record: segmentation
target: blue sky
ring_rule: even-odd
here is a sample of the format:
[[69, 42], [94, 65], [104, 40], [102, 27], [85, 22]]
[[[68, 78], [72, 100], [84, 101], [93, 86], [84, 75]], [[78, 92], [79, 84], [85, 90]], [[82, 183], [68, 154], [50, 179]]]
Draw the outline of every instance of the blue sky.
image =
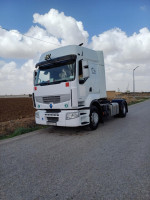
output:
[[33, 23], [32, 24], [33, 18], [33, 14], [36, 13], [44, 14], [50, 10], [50, 8], [55, 8], [60, 12], [64, 12], [66, 16], [71, 16], [77, 20], [80, 21], [80, 20], [84, 23], [84, 27], [88, 32], [90, 36], [97, 35], [107, 30], [112, 28], [119, 27], [129, 35], [133, 34], [135, 32], [139, 31], [140, 28], [145, 27], [150, 28], [150, 0], [92, 0], [94, 1], [88, 0], [63, 0], [65, 1], [59, 0], [0, 0], [0, 25], [8, 29], [16, 29], [23, 33], [27, 32]]
[[[103, 50], [105, 62], [106, 80], [107, 90], [111, 90], [132, 91], [132, 74], [133, 70], [136, 66], [140, 66], [136, 71], [136, 91], [150, 91], [150, 5], [150, 0], [77, 0], [22, 0], [0, 0], [0, 94], [9, 94], [32, 93], [33, 83], [32, 84], [34, 66], [43, 52], [48, 51], [61, 46], [72, 44], [80, 44], [82, 41], [86, 47], [96, 50]], [[47, 43], [42, 42], [29, 38], [25, 37], [20, 34], [24, 34], [49, 42]], [[6, 31], [1, 28], [5, 28], [11, 31]]]

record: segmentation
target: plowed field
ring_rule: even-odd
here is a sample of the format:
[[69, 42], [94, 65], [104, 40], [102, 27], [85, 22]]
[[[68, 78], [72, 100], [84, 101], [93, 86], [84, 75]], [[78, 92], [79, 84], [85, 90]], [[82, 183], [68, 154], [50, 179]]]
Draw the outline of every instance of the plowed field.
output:
[[34, 116], [35, 109], [33, 108], [32, 99], [30, 98], [0, 98], [0, 122], [3, 122], [13, 120], [32, 117]]
[[11, 134], [16, 128], [23, 127], [27, 127], [34, 126], [35, 124], [34, 116], [35, 110], [33, 107], [32, 98], [0, 98], [0, 135]]

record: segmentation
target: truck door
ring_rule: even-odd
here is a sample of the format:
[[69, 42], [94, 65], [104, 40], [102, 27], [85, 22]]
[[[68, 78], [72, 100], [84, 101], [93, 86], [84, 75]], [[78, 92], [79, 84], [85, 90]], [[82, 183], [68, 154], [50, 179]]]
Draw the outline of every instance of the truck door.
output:
[[90, 85], [89, 70], [88, 61], [84, 60], [80, 60], [78, 64], [78, 68], [79, 86], [78, 94], [79, 98], [79, 104], [81, 103], [82, 105], [83, 103], [86, 99], [88, 96], [90, 92]]
[[89, 64], [90, 81], [91, 81], [90, 86], [92, 91], [90, 91], [94, 94], [100, 93], [100, 78], [99, 65], [97, 63], [89, 61], [88, 65]]

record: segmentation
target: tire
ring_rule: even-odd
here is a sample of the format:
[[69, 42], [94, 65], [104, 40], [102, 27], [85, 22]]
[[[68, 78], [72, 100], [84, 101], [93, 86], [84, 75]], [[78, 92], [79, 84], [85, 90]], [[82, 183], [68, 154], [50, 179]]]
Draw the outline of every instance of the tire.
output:
[[119, 115], [121, 117], [126, 117], [126, 113], [127, 113], [126, 107], [124, 102], [122, 102], [120, 106], [120, 110]]
[[99, 116], [99, 112], [97, 107], [96, 106], [92, 106], [90, 110], [90, 122], [89, 126], [91, 130], [96, 130], [98, 126], [100, 118]]

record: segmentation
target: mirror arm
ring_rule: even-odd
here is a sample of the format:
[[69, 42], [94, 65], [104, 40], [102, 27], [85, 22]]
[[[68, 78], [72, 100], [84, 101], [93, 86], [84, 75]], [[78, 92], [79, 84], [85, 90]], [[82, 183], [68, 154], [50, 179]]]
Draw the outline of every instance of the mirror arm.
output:
[[84, 84], [87, 80], [89, 77], [85, 77], [87, 78], [80, 79], [79, 82], [80, 84]]

